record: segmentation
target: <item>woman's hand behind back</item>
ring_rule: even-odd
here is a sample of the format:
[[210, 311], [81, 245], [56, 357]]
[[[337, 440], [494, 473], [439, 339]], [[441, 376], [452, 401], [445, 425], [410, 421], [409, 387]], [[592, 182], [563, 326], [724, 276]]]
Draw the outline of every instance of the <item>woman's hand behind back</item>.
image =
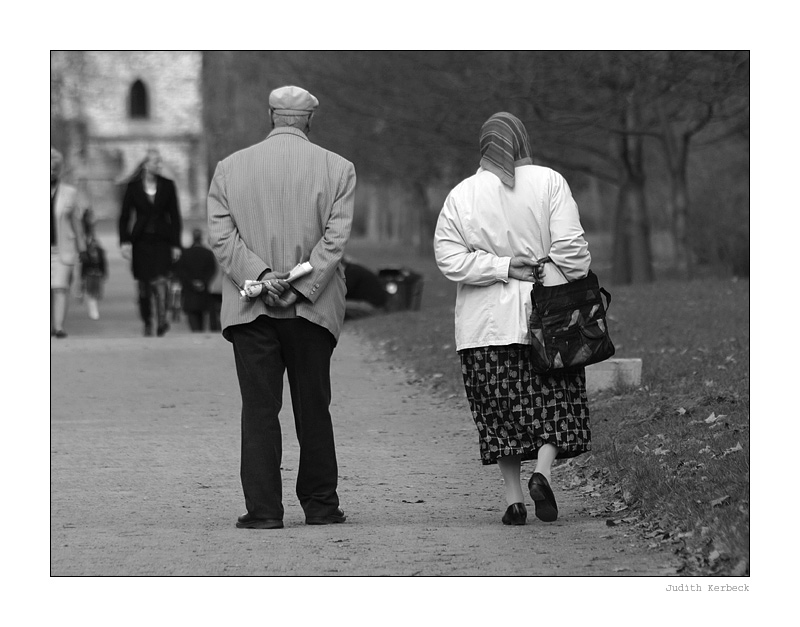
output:
[[510, 263], [508, 272], [509, 278], [512, 278], [523, 281], [532, 282], [540, 281], [542, 279], [543, 267], [538, 261], [520, 256], [512, 258]]

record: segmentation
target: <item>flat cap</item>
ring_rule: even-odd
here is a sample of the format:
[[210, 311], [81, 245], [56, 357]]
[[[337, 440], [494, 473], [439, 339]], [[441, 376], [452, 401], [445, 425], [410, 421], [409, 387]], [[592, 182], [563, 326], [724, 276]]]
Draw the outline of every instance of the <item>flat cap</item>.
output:
[[276, 113], [284, 115], [303, 115], [311, 113], [318, 107], [319, 103], [318, 99], [304, 89], [294, 86], [283, 86], [272, 91], [269, 97], [269, 106]]

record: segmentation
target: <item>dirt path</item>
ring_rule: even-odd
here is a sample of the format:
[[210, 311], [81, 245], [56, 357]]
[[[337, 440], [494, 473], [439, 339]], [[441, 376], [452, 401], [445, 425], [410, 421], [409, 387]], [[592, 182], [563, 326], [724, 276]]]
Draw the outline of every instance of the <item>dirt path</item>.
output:
[[180, 322], [163, 338], [142, 338], [134, 312], [133, 287], [124, 265], [111, 250], [111, 275], [99, 322], [90, 321], [78, 303], [72, 303], [66, 327], [71, 336], [51, 343], [51, 575], [670, 575], [677, 565], [670, 553], [648, 549], [629, 526], [607, 527], [604, 518], [590, 515], [598, 500], [561, 487], [558, 467], [552, 476], [561, 514], [556, 524], [542, 524], [530, 514], [528, 526], [506, 527], [499, 522], [505, 508], [499, 471], [478, 463], [475, 429], [463, 402], [434, 397], [351, 333], [344, 333], [333, 361], [334, 420], [340, 469], [340, 499], [349, 519], [345, 525], [307, 527], [294, 493], [298, 453], [287, 391], [283, 414], [285, 529], [272, 531], [238, 530], [233, 523], [245, 510], [238, 476], [240, 400], [230, 345], [217, 334], [190, 334]]

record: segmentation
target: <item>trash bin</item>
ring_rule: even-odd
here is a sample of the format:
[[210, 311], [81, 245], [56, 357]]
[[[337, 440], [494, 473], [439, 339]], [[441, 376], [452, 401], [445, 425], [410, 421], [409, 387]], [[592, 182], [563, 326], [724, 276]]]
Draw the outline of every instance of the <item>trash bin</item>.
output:
[[413, 272], [406, 268], [390, 268], [379, 270], [378, 276], [388, 296], [385, 307], [386, 311], [419, 310], [421, 306], [422, 291], [424, 282], [422, 275]]

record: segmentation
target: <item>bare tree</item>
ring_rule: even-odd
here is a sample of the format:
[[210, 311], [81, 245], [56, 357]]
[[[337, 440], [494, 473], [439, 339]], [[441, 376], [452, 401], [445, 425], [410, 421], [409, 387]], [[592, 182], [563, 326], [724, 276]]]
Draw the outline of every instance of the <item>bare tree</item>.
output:
[[705, 131], [705, 144], [721, 142], [734, 133], [749, 133], [749, 51], [732, 51], [666, 52], [648, 53], [647, 69], [653, 84], [651, 116], [645, 123], [665, 156], [670, 182], [669, 209], [672, 225], [673, 249], [675, 257], [672, 263], [683, 277], [692, 275], [694, 256], [691, 251], [688, 228], [691, 205], [688, 183], [690, 144]]
[[692, 142], [722, 142], [733, 133], [749, 132], [749, 57], [748, 53], [692, 52], [430, 51], [385, 52], [339, 51], [250, 52], [206, 52], [206, 106], [212, 161], [218, 148], [226, 154], [258, 140], [268, 132], [267, 96], [270, 89], [287, 83], [301, 84], [319, 96], [322, 102], [313, 131], [315, 140], [355, 161], [360, 179], [404, 189], [410, 196], [406, 237], [427, 247], [437, 215], [428, 195], [432, 185], [451, 185], [475, 171], [478, 161], [478, 130], [487, 117], [503, 109], [520, 117], [531, 132], [536, 162], [610, 184], [617, 190], [614, 221], [614, 281], [637, 282], [653, 280], [648, 192], [656, 162], [647, 161], [648, 146], [658, 146], [665, 155], [668, 207], [677, 265], [691, 261], [687, 222], [691, 212], [687, 182]]

